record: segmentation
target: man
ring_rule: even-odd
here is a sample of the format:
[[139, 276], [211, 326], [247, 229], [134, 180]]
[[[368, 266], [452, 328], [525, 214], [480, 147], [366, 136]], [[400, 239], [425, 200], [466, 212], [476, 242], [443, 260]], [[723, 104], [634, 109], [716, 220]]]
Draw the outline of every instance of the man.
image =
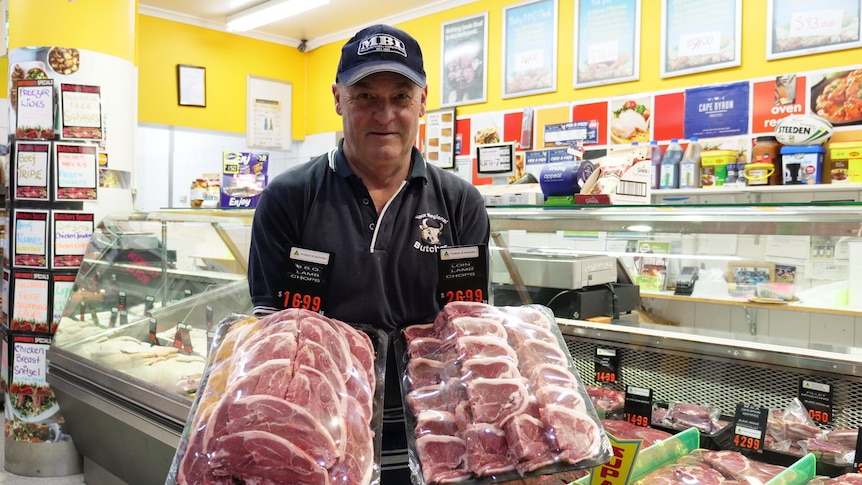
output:
[[[391, 332], [406, 325], [431, 322], [439, 311], [437, 267], [440, 247], [488, 244], [490, 233], [488, 216], [477, 188], [453, 174], [428, 164], [413, 145], [417, 136], [419, 119], [425, 114], [428, 88], [419, 43], [404, 31], [385, 25], [376, 25], [361, 30], [343, 46], [333, 91], [336, 112], [342, 116], [344, 137], [337, 148], [274, 178], [259, 199], [253, 224], [248, 280], [255, 313], [261, 315], [300, 303], [344, 322], [369, 324]], [[387, 372], [384, 417], [382, 480], [384, 484], [410, 483], [399, 380], [390, 348]], [[318, 263], [309, 274], [302, 262], [310, 259]], [[293, 255], [309, 256], [294, 260]]]

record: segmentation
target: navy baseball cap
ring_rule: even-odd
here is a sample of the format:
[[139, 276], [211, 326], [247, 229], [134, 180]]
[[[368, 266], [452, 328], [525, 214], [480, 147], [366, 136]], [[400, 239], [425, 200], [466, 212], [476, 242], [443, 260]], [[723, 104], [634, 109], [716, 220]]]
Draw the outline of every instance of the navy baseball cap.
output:
[[337, 82], [347, 85], [352, 85], [368, 75], [380, 72], [393, 72], [403, 75], [421, 87], [426, 87], [426, 80], [421, 49], [417, 41], [404, 31], [391, 26], [378, 24], [360, 30], [343, 46], [336, 77]]

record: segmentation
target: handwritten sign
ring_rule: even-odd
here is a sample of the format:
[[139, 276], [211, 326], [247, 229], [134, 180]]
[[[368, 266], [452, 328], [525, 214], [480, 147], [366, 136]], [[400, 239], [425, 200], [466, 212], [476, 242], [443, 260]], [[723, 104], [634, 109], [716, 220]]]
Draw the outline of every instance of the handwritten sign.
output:
[[102, 139], [102, 123], [100, 97], [100, 86], [61, 84], [62, 129], [61, 134], [61, 139]]
[[46, 376], [47, 370], [47, 354], [51, 341], [51, 337], [13, 336], [13, 354], [10, 393], [22, 393], [29, 394], [44, 393], [43, 388], [47, 388]]
[[18, 211], [14, 214], [13, 259], [13, 267], [47, 268], [48, 211]]
[[49, 196], [48, 189], [48, 178], [50, 171], [49, 161], [50, 157], [50, 144], [46, 142], [19, 143], [15, 149], [13, 185], [14, 189], [12, 193], [13, 200], [48, 200]]
[[767, 59], [776, 59], [824, 52], [857, 48], [862, 46], [862, 38], [858, 27], [862, 10], [862, 4], [857, 0], [820, 0], [816, 2], [801, 2], [794, 0], [772, 0], [768, 2], [767, 35]]
[[94, 230], [94, 217], [93, 213], [61, 212], [54, 211], [52, 216], [53, 220], [53, 246], [52, 265], [53, 269], [78, 267], [82, 264], [84, 255]]
[[35, 273], [13, 272], [12, 311], [12, 316], [9, 328], [14, 331], [48, 332], [49, 286], [48, 275], [44, 273]]
[[52, 310], [51, 333], [55, 332], [60, 321], [64, 314], [65, 309], [71, 297], [76, 276], [73, 272], [68, 274], [52, 274]]
[[97, 174], [98, 166], [97, 147], [90, 145], [63, 143], [55, 143], [55, 200], [95, 200], [97, 196], [97, 187], [98, 179]]
[[54, 135], [54, 95], [53, 80], [47, 79], [32, 80], [23, 80], [15, 81], [17, 95], [15, 139], [53, 139]]

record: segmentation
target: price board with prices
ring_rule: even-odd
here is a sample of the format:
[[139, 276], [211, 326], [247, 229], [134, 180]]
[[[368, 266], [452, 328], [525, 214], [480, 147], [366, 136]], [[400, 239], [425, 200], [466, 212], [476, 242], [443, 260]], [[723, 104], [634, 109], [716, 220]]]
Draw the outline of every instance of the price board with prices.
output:
[[798, 395], [799, 399], [808, 411], [809, 415], [814, 422], [820, 424], [828, 424], [832, 421], [833, 409], [833, 393], [832, 386], [828, 384], [809, 380], [802, 378], [799, 381], [799, 386]]
[[632, 386], [626, 386], [624, 409], [626, 420], [630, 423], [642, 427], [650, 426], [653, 400], [653, 393], [652, 389]]
[[766, 408], [740, 403], [738, 403], [736, 408], [734, 424], [734, 433], [732, 441], [733, 445], [740, 451], [751, 451], [759, 453], [763, 451], [765, 432], [767, 424], [768, 412]]
[[179, 349], [182, 353], [189, 354], [193, 352], [190, 333], [192, 328], [189, 324], [178, 323], [174, 339], [173, 346]]
[[278, 291], [277, 295], [281, 300], [284, 308], [295, 308], [308, 310], [320, 313], [324, 308], [324, 299], [327, 291], [329, 275], [332, 265], [334, 254], [297, 247], [291, 247], [289, 255], [287, 273], [289, 286]]
[[614, 383], [618, 382], [620, 374], [620, 358], [617, 349], [596, 348], [595, 357], [595, 381], [601, 383]]
[[454, 301], [464, 301], [488, 303], [488, 272], [487, 247], [483, 245], [476, 246], [457, 246], [440, 248], [438, 263], [438, 300], [442, 306]]

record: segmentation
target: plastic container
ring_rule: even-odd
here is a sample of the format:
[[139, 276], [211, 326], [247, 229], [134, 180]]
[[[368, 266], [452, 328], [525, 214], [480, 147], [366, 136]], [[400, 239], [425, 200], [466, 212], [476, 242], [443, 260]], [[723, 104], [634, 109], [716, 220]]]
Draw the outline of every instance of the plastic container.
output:
[[823, 166], [823, 161], [826, 150], [822, 145], [813, 145], [811, 146], [785, 146], [780, 149], [783, 172], [783, 185], [811, 184], [818, 184], [822, 183]]
[[724, 185], [727, 177], [727, 167], [729, 163], [735, 163], [737, 153], [733, 150], [706, 150], [701, 152], [701, 185], [705, 188], [709, 188], [720, 187]]
[[775, 165], [772, 163], [756, 163], [746, 163], [742, 172], [746, 180], [746, 184], [749, 186], [762, 186], [769, 185], [770, 178], [775, 172]]
[[651, 189], [660, 189], [660, 184], [661, 166], [663, 155], [663, 151], [656, 140], [651, 140], [650, 145], [651, 171], [652, 169], [651, 178], [652, 182]]
[[680, 164], [684, 155], [684, 152], [677, 139], [673, 138], [664, 154], [661, 164], [661, 170], [660, 189], [666, 189], [679, 188], [680, 180]]
[[680, 165], [680, 188], [696, 188], [701, 187], [701, 156], [702, 150], [697, 137], [692, 137], [684, 152], [683, 158]]
[[755, 139], [755, 144], [752, 149], [752, 163], [772, 164], [774, 167], [765, 183], [760, 183], [756, 180], [754, 184], [750, 183], [748, 185], [782, 185], [781, 174], [779, 173], [780, 165], [779, 153], [781, 146], [774, 136], [760, 136]]
[[848, 183], [852, 182], [857, 183], [862, 182], [862, 141], [850, 141], [848, 142], [835, 142], [829, 144], [830, 163], [829, 170], [829, 183]]

